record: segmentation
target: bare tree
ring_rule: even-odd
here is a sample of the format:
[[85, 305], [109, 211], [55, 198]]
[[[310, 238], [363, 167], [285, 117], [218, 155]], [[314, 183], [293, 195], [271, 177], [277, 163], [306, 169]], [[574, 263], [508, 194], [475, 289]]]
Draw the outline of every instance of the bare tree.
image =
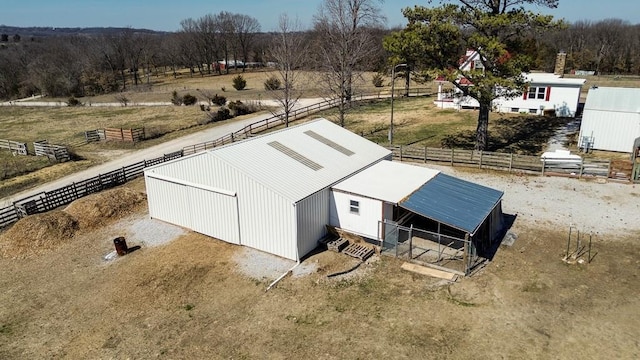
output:
[[[299, 21], [290, 19], [287, 14], [281, 14], [279, 20], [278, 31], [271, 47], [269, 50], [270, 59], [275, 62], [281, 86], [279, 89], [270, 90], [274, 98], [282, 108], [285, 124], [288, 128], [289, 122], [290, 114], [302, 94], [296, 86], [300, 72], [299, 69], [303, 64], [307, 52], [307, 48]], [[278, 110], [274, 110], [273, 112], [274, 116]]]
[[237, 44], [242, 55], [242, 59], [245, 65], [243, 68], [244, 73], [249, 56], [249, 52], [252, 46], [258, 32], [260, 32], [260, 25], [257, 19], [247, 15], [237, 14], [233, 16], [233, 21], [235, 29], [235, 33], [237, 38]]
[[330, 97], [338, 101], [338, 108], [339, 124], [344, 127], [344, 116], [350, 104], [353, 93], [354, 81], [359, 80], [358, 71], [363, 61], [369, 57], [375, 48], [370, 29], [382, 26], [385, 20], [378, 6], [379, 0], [324, 0], [314, 18], [314, 30], [316, 34], [316, 57], [317, 65], [321, 78], [321, 83]]

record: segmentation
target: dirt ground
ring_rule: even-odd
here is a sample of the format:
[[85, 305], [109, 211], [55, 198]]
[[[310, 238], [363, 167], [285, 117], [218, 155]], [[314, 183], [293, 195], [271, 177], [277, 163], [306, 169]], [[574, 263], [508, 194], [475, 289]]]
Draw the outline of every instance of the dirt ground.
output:
[[[102, 208], [98, 214], [104, 214], [103, 226], [96, 228], [79, 221], [73, 236], [63, 238], [50, 250], [21, 259], [0, 258], [0, 359], [81, 358], [250, 359], [254, 358], [391, 359], [441, 358], [446, 359], [576, 359], [640, 359], [640, 247], [636, 233], [597, 237], [592, 263], [569, 265], [561, 261], [566, 245], [566, 229], [551, 222], [542, 222], [520, 215], [511, 229], [519, 235], [513, 246], [501, 246], [492, 261], [475, 275], [450, 284], [400, 270], [401, 262], [385, 256], [362, 266], [352, 276], [327, 278], [328, 274], [352, 267], [352, 260], [345, 255], [320, 251], [304, 261], [315, 264], [315, 272], [304, 276], [286, 278], [273, 289], [265, 291], [271, 279], [253, 279], [240, 272], [234, 258], [242, 248], [190, 232], [164, 245], [148, 246], [110, 262], [102, 258], [113, 249], [112, 238], [126, 234], [130, 246], [140, 242], [127, 231], [127, 224], [149, 216], [137, 200], [119, 215]], [[76, 217], [97, 215], [90, 210], [90, 197], [70, 208]], [[127, 185], [128, 191], [144, 191], [142, 180]]]

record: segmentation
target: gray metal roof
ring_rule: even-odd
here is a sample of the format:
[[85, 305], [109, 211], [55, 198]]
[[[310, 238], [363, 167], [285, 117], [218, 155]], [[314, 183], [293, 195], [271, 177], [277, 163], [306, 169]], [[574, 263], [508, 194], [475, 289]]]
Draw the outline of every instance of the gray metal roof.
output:
[[[328, 187], [361, 170], [391, 156], [391, 151], [343, 128], [325, 119], [320, 119], [212, 149], [198, 156], [187, 157], [175, 162], [167, 163], [154, 167], [151, 171], [160, 174], [212, 187], [233, 190], [232, 174], [230, 170], [226, 171], [225, 166], [236, 171], [279, 194], [292, 202], [297, 202], [316, 192]], [[305, 133], [309, 131], [316, 134], [315, 138]]]
[[503, 192], [441, 173], [439, 173], [398, 205], [425, 217], [469, 233], [473, 235], [503, 196]]
[[604, 111], [625, 112], [636, 113], [640, 112], [640, 103], [637, 101], [640, 97], [640, 88], [601, 87], [590, 88], [587, 96], [584, 109], [585, 114], [589, 111]]

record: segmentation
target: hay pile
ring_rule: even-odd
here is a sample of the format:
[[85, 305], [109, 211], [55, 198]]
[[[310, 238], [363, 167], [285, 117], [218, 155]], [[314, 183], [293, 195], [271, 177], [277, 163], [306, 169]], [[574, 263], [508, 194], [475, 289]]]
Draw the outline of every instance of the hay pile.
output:
[[61, 211], [54, 211], [46, 213], [33, 215], [22, 219], [17, 222], [9, 229], [0, 236], [0, 256], [7, 258], [25, 258], [55, 249], [71, 240], [78, 229], [79, 229], [78, 222], [73, 216]]
[[99, 193], [76, 200], [64, 209], [64, 211], [77, 219], [81, 228], [86, 229], [104, 225], [130, 214], [140, 209], [145, 204], [146, 196], [144, 193], [123, 187], [104, 191]]

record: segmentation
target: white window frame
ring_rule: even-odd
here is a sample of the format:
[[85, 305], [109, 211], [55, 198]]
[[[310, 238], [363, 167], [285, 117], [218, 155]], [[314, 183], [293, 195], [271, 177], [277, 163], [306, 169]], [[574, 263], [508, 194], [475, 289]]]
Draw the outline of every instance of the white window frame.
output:
[[547, 87], [537, 87], [533, 86], [535, 87], [530, 87], [529, 86], [527, 99], [532, 100], [544, 100], [546, 97]]

